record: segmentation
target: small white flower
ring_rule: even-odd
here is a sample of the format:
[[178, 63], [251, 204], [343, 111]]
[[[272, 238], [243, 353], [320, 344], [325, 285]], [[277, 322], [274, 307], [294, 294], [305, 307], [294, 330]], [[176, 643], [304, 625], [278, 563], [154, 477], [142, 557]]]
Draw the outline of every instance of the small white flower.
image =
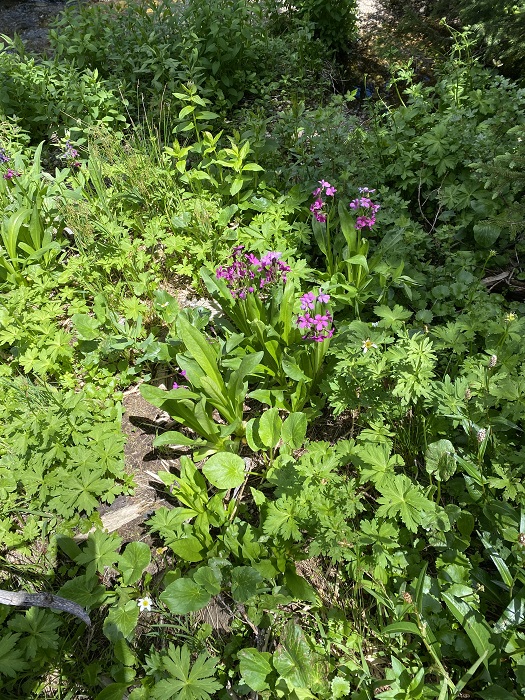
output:
[[487, 434], [487, 430], [485, 429], [480, 429], [477, 434], [477, 439], [478, 443], [483, 443], [486, 438]]
[[365, 339], [362, 344], [363, 353], [365, 354], [372, 348], [376, 348], [376, 350], [378, 346], [370, 340], [370, 338]]
[[152, 608], [153, 602], [151, 598], [147, 596], [144, 597], [137, 600], [137, 604], [140, 612], [151, 612]]
[[493, 354], [490, 358], [489, 363], [489, 368], [494, 368], [497, 363], [497, 359], [498, 361], [497, 355]]

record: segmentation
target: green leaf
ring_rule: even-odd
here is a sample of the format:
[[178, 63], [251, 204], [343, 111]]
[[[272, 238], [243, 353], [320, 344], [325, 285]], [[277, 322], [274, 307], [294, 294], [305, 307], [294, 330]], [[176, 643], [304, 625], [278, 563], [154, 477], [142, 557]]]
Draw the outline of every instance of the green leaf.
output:
[[128, 544], [120, 559], [119, 567], [124, 585], [133, 585], [140, 579], [144, 571], [150, 563], [151, 559], [150, 547], [144, 542], [135, 541]]
[[314, 604], [317, 604], [317, 596], [314, 589], [302, 576], [298, 575], [293, 568], [287, 568], [285, 573], [284, 580], [287, 589], [288, 589], [295, 599], [300, 600], [308, 601]]
[[418, 525], [422, 523], [426, 513], [435, 511], [434, 504], [421, 493], [418, 486], [414, 484], [406, 475], [396, 475], [392, 478], [388, 478], [384, 484], [376, 486], [383, 495], [376, 500], [382, 504], [377, 511], [377, 516], [393, 518], [399, 515], [406, 526], [411, 532], [416, 532]]
[[173, 552], [186, 561], [193, 562], [202, 561], [204, 548], [199, 539], [189, 534], [188, 536], [173, 540], [168, 544], [173, 551]]
[[498, 685], [492, 685], [481, 691], [478, 691], [477, 695], [484, 700], [516, 700], [516, 696], [504, 688]]
[[244, 648], [236, 654], [240, 662], [239, 669], [242, 677], [245, 683], [253, 690], [259, 692], [267, 689], [270, 687], [266, 680], [267, 676], [272, 672], [272, 667], [270, 663], [271, 654], [267, 652], [261, 652], [254, 648]]
[[397, 622], [386, 626], [382, 629], [382, 633], [387, 634], [411, 634], [420, 637], [421, 633], [419, 629], [415, 623], [407, 622]]
[[104, 634], [111, 642], [115, 642], [119, 639], [124, 638], [128, 638], [134, 630], [138, 622], [139, 608], [135, 600], [131, 600], [125, 604], [111, 607], [107, 617], [104, 622], [103, 629]]
[[73, 324], [77, 332], [79, 339], [89, 341], [98, 338], [100, 335], [99, 329], [101, 324], [95, 318], [85, 314], [74, 314], [71, 318]]
[[229, 489], [238, 487], [243, 483], [245, 476], [245, 464], [243, 459], [238, 455], [228, 452], [218, 452], [210, 457], [202, 467], [202, 471], [204, 475], [213, 486], [220, 489]]
[[261, 574], [253, 568], [249, 566], [240, 566], [232, 569], [231, 574], [231, 593], [233, 598], [238, 602], [245, 602], [257, 592], [258, 586], [263, 580]]
[[260, 418], [258, 429], [259, 436], [264, 446], [268, 448], [274, 449], [279, 442], [281, 436], [282, 422], [277, 408], [269, 408], [271, 409], [266, 409]]
[[290, 414], [283, 423], [281, 433], [282, 439], [285, 444], [292, 449], [296, 450], [301, 448], [305, 440], [307, 428], [307, 419], [305, 414], [301, 412], [295, 412]]
[[180, 578], [167, 586], [165, 590], [159, 597], [166, 605], [173, 614], [184, 614], [201, 609], [207, 605], [211, 598], [210, 593], [203, 587], [196, 582], [188, 578]]
[[224, 382], [217, 366], [217, 354], [212, 347], [206, 338], [184, 318], [181, 314], [176, 321], [177, 331], [180, 338], [184, 343], [189, 353], [198, 364], [203, 371], [205, 376], [216, 385], [216, 389], [224, 394], [226, 393]]
[[113, 683], [105, 688], [96, 696], [95, 700], [122, 700], [128, 688], [128, 683]]
[[490, 641], [492, 633], [490, 628], [485, 619], [464, 600], [458, 599], [446, 592], [442, 592], [442, 597], [448, 609], [464, 629], [479, 656], [482, 656], [485, 652], [489, 652], [483, 664], [488, 668], [488, 660], [495, 651], [495, 647]]
[[90, 533], [81, 554], [74, 558], [76, 562], [81, 565], [86, 564], [86, 574], [93, 575], [97, 570], [100, 574], [104, 572], [105, 567], [112, 567], [119, 557], [118, 550], [123, 540], [116, 534], [107, 534], [100, 530], [96, 530], [94, 533]]
[[17, 674], [26, 669], [28, 665], [23, 658], [23, 652], [17, 645], [21, 635], [8, 632], [0, 638], [0, 674], [8, 677], [15, 678]]
[[233, 196], [237, 194], [242, 188], [244, 182], [242, 178], [236, 178], [232, 183], [230, 187], [230, 194]]
[[456, 470], [456, 453], [453, 445], [448, 439], [442, 439], [428, 445], [425, 455], [425, 466], [427, 473], [434, 475], [438, 481], [448, 481], [454, 474]]
[[157, 436], [154, 440], [153, 444], [155, 447], [166, 446], [170, 446], [174, 449], [180, 446], [201, 446], [207, 443], [205, 440], [191, 438], [177, 431], [168, 431]]
[[331, 686], [332, 696], [333, 700], [337, 700], [350, 696], [351, 689], [350, 684], [347, 680], [338, 676], [332, 679]]
[[273, 664], [278, 673], [291, 684], [297, 688], [311, 688], [312, 672], [315, 666], [315, 658], [313, 653], [305, 639], [303, 631], [298, 625], [290, 622], [286, 626], [280, 645], [273, 655]]
[[204, 653], [199, 655], [190, 670], [191, 657], [187, 646], [175, 647], [170, 643], [167, 655], [163, 656], [163, 665], [166, 671], [170, 674], [171, 678], [162, 680], [156, 683], [151, 693], [152, 700], [169, 700], [173, 698], [180, 700], [210, 700], [212, 694], [221, 689], [222, 685], [214, 679], [215, 669], [217, 660], [209, 657]]
[[203, 566], [196, 571], [193, 576], [194, 581], [204, 588], [210, 595], [215, 595], [219, 593], [221, 589], [221, 576], [218, 570], [209, 566]]
[[477, 244], [484, 248], [488, 248], [494, 244], [501, 234], [501, 228], [492, 224], [486, 223], [481, 223], [473, 226], [474, 238]]

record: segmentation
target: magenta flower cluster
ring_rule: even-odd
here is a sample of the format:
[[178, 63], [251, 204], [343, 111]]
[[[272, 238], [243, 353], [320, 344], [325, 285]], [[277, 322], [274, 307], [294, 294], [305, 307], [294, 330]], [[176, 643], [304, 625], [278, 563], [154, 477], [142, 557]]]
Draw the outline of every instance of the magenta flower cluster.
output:
[[371, 229], [376, 221], [375, 215], [380, 208], [379, 204], [373, 202], [369, 196], [375, 192], [375, 189], [359, 188], [359, 190], [361, 197], [354, 199], [349, 205], [350, 209], [354, 210], [358, 215], [356, 220], [355, 227], [358, 230], [365, 228]]
[[232, 261], [230, 265], [225, 267], [221, 266], [216, 270], [216, 278], [225, 280], [233, 298], [245, 299], [248, 293], [253, 293], [257, 290], [262, 290], [269, 285], [281, 282], [285, 283], [287, 278], [286, 273], [292, 268], [280, 259], [282, 254], [278, 252], [266, 252], [260, 259], [252, 253], [245, 253], [243, 244], [234, 248], [231, 257]]
[[3, 178], [6, 180], [10, 180], [16, 177], [20, 177], [21, 173], [16, 171], [9, 168], [6, 173], [3, 174]]
[[338, 190], [329, 183], [323, 180], [319, 181], [320, 187], [316, 188], [311, 194], [316, 198], [314, 202], [310, 207], [310, 211], [314, 214], [316, 220], [322, 223], [326, 222], [327, 216], [324, 208], [326, 201], [322, 199], [323, 195], [333, 197]]
[[330, 296], [319, 289], [318, 295], [312, 291], [305, 293], [301, 298], [301, 309], [304, 313], [298, 316], [296, 321], [297, 325], [306, 334], [302, 336], [303, 340], [312, 340], [316, 342], [321, 342], [332, 337], [334, 332], [332, 325], [333, 318], [326, 306], [330, 300]]
[[66, 160], [70, 166], [77, 168], [81, 167], [81, 163], [78, 159], [78, 150], [74, 148], [71, 144], [69, 140], [65, 143], [65, 151], [60, 157]]

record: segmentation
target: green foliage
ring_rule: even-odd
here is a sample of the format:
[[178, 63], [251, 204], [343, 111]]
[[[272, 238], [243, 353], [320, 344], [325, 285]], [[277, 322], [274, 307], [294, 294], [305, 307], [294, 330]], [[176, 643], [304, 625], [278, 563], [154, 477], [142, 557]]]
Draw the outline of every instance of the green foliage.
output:
[[0, 94], [0, 111], [8, 117], [16, 116], [21, 126], [30, 133], [34, 144], [57, 131], [61, 132], [67, 128], [81, 133], [85, 125], [100, 122], [108, 126], [121, 128], [125, 121], [121, 101], [99, 76], [98, 71], [87, 69], [79, 71], [73, 65], [55, 60], [39, 60], [23, 52], [19, 45], [4, 37], [5, 43], [0, 43], [0, 68], [3, 78]]

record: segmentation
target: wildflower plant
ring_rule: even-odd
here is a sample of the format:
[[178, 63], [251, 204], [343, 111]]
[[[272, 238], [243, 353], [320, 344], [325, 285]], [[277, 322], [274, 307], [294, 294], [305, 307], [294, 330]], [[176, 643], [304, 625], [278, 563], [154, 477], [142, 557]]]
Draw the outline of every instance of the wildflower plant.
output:
[[[337, 189], [328, 182], [321, 180], [318, 187], [313, 192], [314, 201], [310, 208], [313, 215], [312, 226], [316, 241], [326, 260], [326, 276], [331, 283], [339, 287], [339, 291], [345, 294], [346, 300], [362, 297], [364, 290], [372, 280], [368, 257], [369, 249], [369, 241], [362, 235], [365, 229], [372, 230], [376, 223], [376, 215], [381, 206], [371, 198], [376, 191], [365, 187], [358, 189], [359, 196], [346, 205], [342, 200], [335, 206], [335, 196]], [[358, 300], [353, 304], [357, 308]]]
[[219, 267], [214, 275], [206, 269], [201, 275], [211, 295], [220, 305], [227, 319], [218, 319], [217, 323], [232, 342], [242, 334], [242, 340], [236, 340], [237, 345], [249, 353], [263, 352], [261, 366], [262, 380], [251, 395], [261, 401], [291, 411], [301, 410], [308, 401], [317, 386], [325, 353], [333, 333], [333, 316], [329, 306], [330, 296], [320, 288], [307, 292], [300, 297], [292, 267], [283, 259], [280, 252], [270, 251], [259, 257], [240, 246], [235, 246], [228, 265]]

